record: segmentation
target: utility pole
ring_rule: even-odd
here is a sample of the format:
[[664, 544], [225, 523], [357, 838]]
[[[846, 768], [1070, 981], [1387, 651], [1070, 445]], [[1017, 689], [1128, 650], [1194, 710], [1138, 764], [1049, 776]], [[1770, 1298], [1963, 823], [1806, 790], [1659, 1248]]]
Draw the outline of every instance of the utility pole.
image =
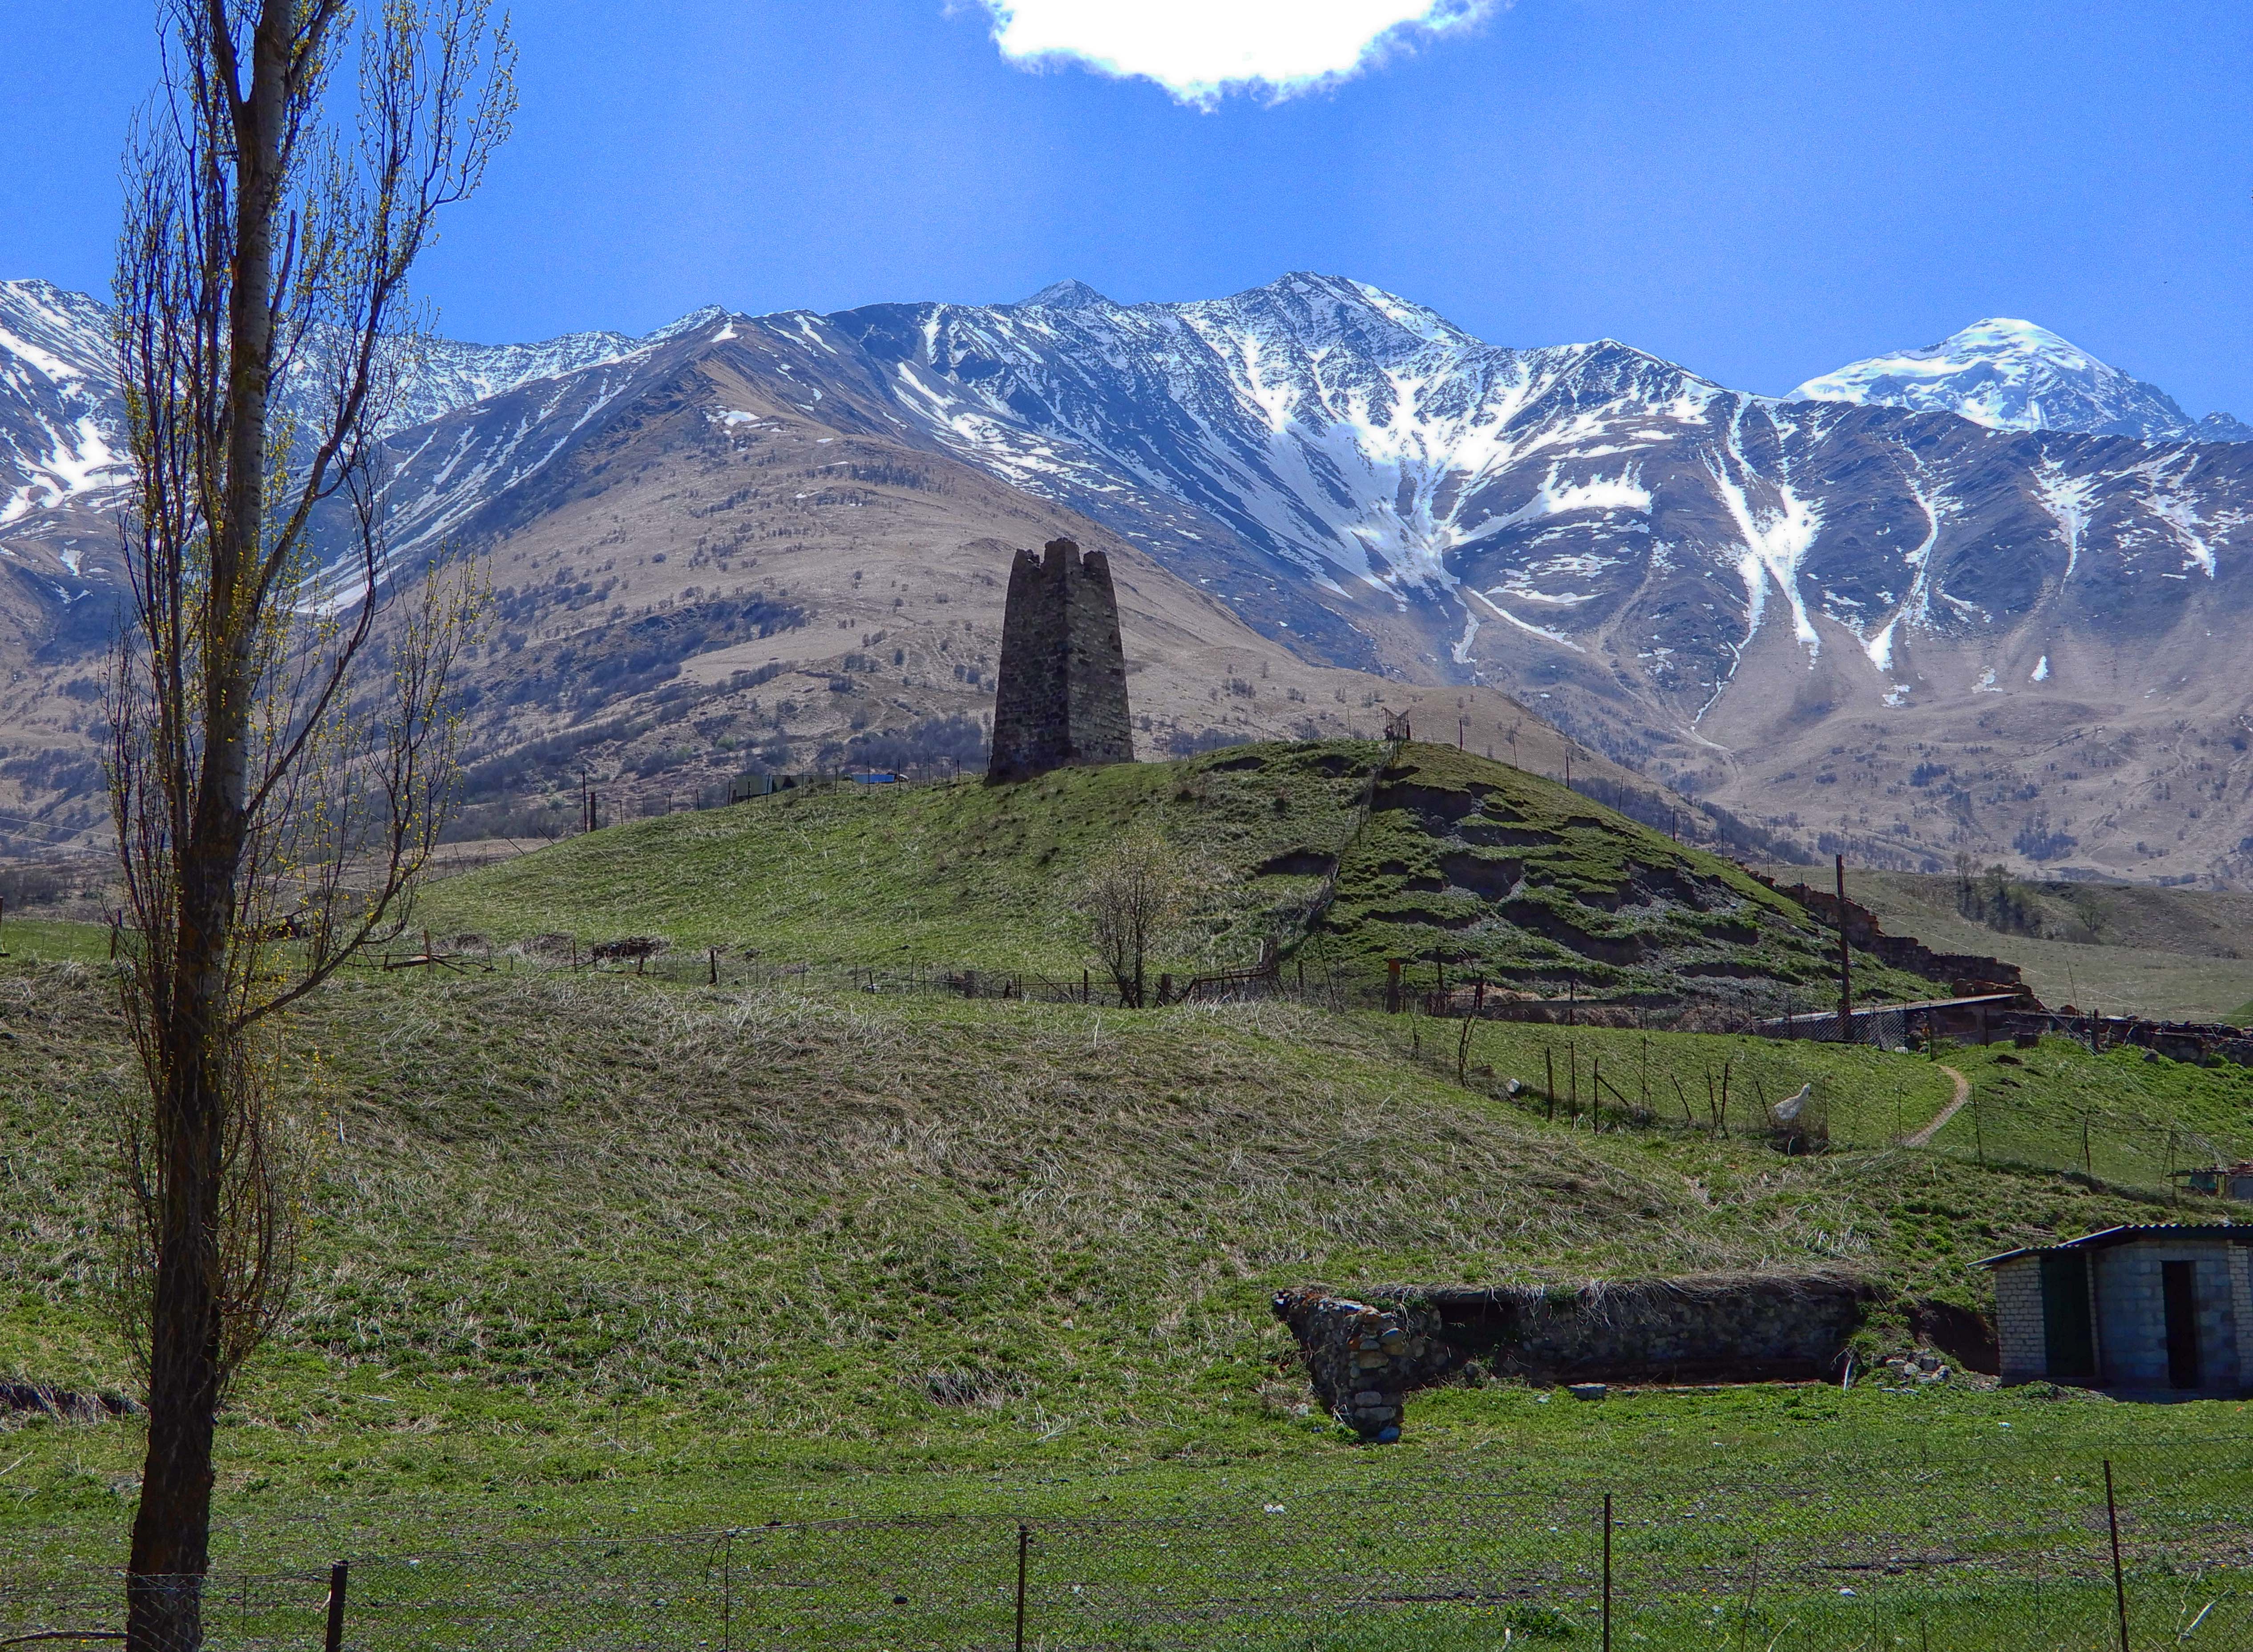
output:
[[1839, 938], [1841, 1042], [1852, 1042], [1852, 1005], [1851, 979], [1851, 948], [1847, 930], [1847, 910], [1844, 871], [1844, 858], [1842, 853], [1836, 856], [1836, 883]]

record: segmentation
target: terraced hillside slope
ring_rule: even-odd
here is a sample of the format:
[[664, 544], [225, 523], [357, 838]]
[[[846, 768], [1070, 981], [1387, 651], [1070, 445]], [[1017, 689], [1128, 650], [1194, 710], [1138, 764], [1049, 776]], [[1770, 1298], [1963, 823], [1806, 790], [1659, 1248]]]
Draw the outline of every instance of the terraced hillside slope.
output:
[[[1851, 868], [1849, 896], [1874, 912], [1887, 932], [1912, 934], [1937, 949], [1991, 954], [2019, 965], [2028, 984], [2045, 1003], [2103, 1013], [2195, 1021], [2253, 1022], [2253, 896], [2231, 891], [2086, 882], [2029, 882], [1979, 870], [1964, 878]], [[1805, 881], [1808, 868], [1776, 866], [1761, 869], [1788, 883]]]
[[[438, 885], [422, 915], [433, 927], [507, 940], [569, 932], [581, 945], [647, 931], [680, 946], [752, 953], [771, 961], [976, 967], [1073, 978], [1095, 962], [1081, 901], [1089, 877], [1134, 833], [1156, 834], [1190, 912], [1162, 939], [1148, 970], [1188, 975], [1251, 965], [1269, 943], [1322, 979], [1363, 989], [1383, 978], [1387, 958], [1406, 959], [1416, 984], [1467, 973], [1542, 994], [1631, 993], [1775, 1007], [1786, 993], [1827, 992], [1835, 967], [1835, 935], [1729, 861], [1686, 846], [1540, 776], [1444, 745], [1336, 740], [1231, 748], [1176, 762], [1059, 771], [1019, 786], [847, 787], [645, 820], [566, 842]], [[1930, 985], [1861, 958], [1868, 996], [1923, 995]]]

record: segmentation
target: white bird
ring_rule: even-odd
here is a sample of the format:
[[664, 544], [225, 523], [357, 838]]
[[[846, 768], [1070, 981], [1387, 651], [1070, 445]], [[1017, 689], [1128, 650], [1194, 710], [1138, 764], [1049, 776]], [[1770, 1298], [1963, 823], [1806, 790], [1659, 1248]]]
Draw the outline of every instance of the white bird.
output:
[[1778, 1122], [1789, 1123], [1796, 1119], [1810, 1096], [1812, 1081], [1802, 1086], [1796, 1093], [1777, 1104], [1773, 1110]]

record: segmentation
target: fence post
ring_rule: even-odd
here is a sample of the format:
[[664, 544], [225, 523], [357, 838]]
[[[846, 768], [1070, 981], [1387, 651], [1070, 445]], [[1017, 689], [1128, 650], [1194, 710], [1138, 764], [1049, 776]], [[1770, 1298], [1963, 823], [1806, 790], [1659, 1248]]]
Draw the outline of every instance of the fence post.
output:
[[1025, 1642], [1026, 1598], [1029, 1550], [1030, 1535], [1029, 1527], [1021, 1523], [1018, 1528], [1017, 1572], [1015, 1607], [1015, 1652], [1023, 1652]]
[[2120, 1652], [2130, 1652], [2129, 1628], [2111, 1464], [2108, 1458], [2103, 1463], [2108, 1522], [2113, 1575], [2115, 1582], [2119, 1645]]
[[342, 1652], [348, 1572], [348, 1563], [339, 1560], [331, 1565], [324, 1652]]
[[1602, 1611], [1601, 1621], [1602, 1652], [1612, 1652], [1612, 1494], [1606, 1493], [1603, 1504], [1602, 1555]]

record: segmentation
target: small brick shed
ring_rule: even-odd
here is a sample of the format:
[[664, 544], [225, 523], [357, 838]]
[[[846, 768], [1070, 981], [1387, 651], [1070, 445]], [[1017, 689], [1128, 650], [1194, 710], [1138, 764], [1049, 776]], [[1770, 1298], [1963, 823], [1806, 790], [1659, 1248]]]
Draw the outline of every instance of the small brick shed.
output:
[[2253, 1397], [2253, 1224], [2118, 1226], [2056, 1245], [2012, 1251], [1982, 1261], [1994, 1277], [2001, 1377], [2005, 1384], [2042, 1380], [2097, 1389], [2126, 1399]]

